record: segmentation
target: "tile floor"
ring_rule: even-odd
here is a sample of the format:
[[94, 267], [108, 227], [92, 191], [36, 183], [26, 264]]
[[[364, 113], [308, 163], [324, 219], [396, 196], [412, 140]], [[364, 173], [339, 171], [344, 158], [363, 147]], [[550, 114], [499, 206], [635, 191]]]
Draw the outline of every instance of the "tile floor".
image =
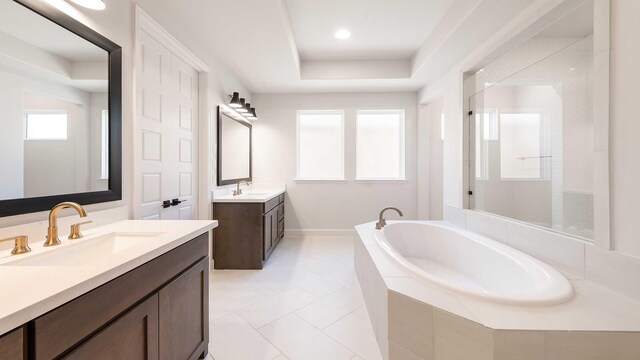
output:
[[287, 360], [351, 360], [382, 360], [376, 343], [353, 266], [353, 239], [348, 237], [283, 238], [262, 271], [244, 270], [212, 271], [210, 279], [210, 339], [208, 360]]

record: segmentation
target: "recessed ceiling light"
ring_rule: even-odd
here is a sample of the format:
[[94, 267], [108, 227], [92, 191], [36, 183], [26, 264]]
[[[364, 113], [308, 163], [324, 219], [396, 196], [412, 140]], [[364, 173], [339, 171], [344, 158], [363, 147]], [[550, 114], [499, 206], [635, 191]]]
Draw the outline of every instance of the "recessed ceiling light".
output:
[[347, 39], [351, 37], [351, 33], [349, 30], [345, 29], [339, 29], [339, 30], [335, 32], [334, 36], [338, 39], [343, 40]]
[[70, 0], [74, 3], [83, 7], [94, 10], [104, 10], [106, 6], [102, 0]]

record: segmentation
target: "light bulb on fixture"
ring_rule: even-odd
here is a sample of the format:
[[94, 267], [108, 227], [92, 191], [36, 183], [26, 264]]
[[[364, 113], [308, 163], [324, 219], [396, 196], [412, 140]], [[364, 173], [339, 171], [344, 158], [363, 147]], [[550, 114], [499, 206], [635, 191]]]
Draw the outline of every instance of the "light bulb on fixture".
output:
[[83, 7], [93, 10], [104, 10], [106, 7], [105, 3], [101, 0], [70, 0], [74, 3]]
[[336, 37], [338, 39], [343, 40], [347, 39], [351, 37], [351, 33], [349, 30], [345, 29], [339, 29], [339, 30], [335, 32], [334, 37]]

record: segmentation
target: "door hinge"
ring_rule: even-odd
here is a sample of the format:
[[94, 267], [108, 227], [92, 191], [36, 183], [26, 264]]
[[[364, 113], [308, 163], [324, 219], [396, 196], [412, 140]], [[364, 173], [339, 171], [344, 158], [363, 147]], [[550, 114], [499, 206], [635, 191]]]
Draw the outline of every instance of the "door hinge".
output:
[[469, 190], [468, 193], [468, 195], [473, 195], [473, 191]]
[[469, 111], [468, 114], [469, 116], [473, 115], [473, 111]]

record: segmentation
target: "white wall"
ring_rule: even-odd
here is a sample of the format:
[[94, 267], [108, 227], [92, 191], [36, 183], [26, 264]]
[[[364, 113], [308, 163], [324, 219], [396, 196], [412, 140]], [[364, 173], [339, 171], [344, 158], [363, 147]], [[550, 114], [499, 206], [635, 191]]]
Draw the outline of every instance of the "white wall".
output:
[[635, 46], [640, 29], [640, 23], [637, 16], [640, 12], [640, 1], [612, 0], [611, 9], [610, 105], [610, 153], [611, 221], [612, 237], [614, 248], [618, 251], [640, 257], [640, 223], [638, 219], [640, 212], [640, 194], [637, 190], [640, 177], [640, 121], [638, 121], [638, 86], [640, 82], [640, 47]]
[[[123, 185], [123, 199], [119, 201], [92, 205], [86, 207], [89, 212], [126, 205], [131, 213], [132, 194], [132, 158], [126, 154], [133, 154], [133, 131], [134, 105], [133, 101], [134, 87], [133, 79], [134, 47], [134, 7], [136, 3], [211, 68], [211, 96], [215, 111], [215, 105], [228, 102], [227, 94], [233, 91], [240, 91], [246, 97], [250, 97], [249, 91], [232, 73], [219, 63], [216, 57], [216, 51], [207, 45], [207, 34], [199, 33], [193, 30], [192, 24], [187, 23], [183, 24], [176, 22], [174, 15], [151, 0], [128, 1], [109, 1], [104, 11], [94, 11], [72, 6], [63, 2], [63, 11], [121, 46], [123, 58], [122, 94], [123, 118]], [[47, 212], [36, 213], [0, 218], [0, 227], [26, 223], [46, 219]], [[216, 149], [214, 140], [211, 150]], [[212, 121], [215, 121], [215, 114], [212, 114]], [[216, 128], [214, 123], [211, 128]], [[0, 97], [4, 101], [5, 97]]]
[[[636, 191], [637, 183], [640, 178], [640, 125], [637, 114], [637, 88], [640, 83], [640, 48], [634, 46], [640, 27], [636, 16], [640, 11], [640, 2], [621, 0], [611, 0], [610, 114], [609, 122], [610, 126], [610, 178], [611, 231], [613, 248], [618, 252], [640, 258], [640, 223], [637, 218], [640, 213], [640, 192]], [[460, 64], [437, 81], [420, 92], [420, 99], [426, 99], [436, 92], [441, 92], [444, 96], [445, 122], [444, 177], [444, 203], [461, 209], [464, 202], [462, 168], [469, 165], [463, 150], [463, 121], [462, 112], [467, 110], [462, 97], [462, 87], [463, 75]]]
[[434, 220], [443, 220], [443, 153], [444, 142], [442, 138], [442, 123], [443, 101], [441, 97], [428, 104], [429, 120], [429, 147], [428, 151], [429, 157], [429, 200], [429, 219]]
[[[380, 210], [386, 206], [396, 206], [403, 210], [407, 219], [416, 219], [416, 183], [417, 100], [415, 93], [340, 93], [336, 94], [254, 94], [254, 102], [259, 112], [259, 121], [254, 122], [253, 133], [253, 180], [257, 183], [283, 183], [287, 185], [286, 224], [287, 229], [351, 229], [354, 225], [376, 219]], [[406, 157], [406, 182], [355, 182], [355, 111], [368, 109], [405, 109]], [[345, 147], [346, 182], [312, 182], [294, 181], [296, 174], [296, 110], [345, 110]]]

